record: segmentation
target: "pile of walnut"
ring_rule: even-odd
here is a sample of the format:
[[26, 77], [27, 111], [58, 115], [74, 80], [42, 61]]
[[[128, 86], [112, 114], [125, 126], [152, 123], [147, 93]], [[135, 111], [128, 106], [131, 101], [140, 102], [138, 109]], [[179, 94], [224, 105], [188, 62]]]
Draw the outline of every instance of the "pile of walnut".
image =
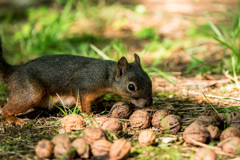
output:
[[[90, 119], [84, 119], [83, 116], [74, 114], [68, 115], [61, 119], [61, 123], [66, 133], [68, 133], [79, 130], [84, 130], [82, 136], [76, 139], [72, 142], [66, 134], [61, 134], [54, 137], [52, 141], [46, 140], [40, 141], [36, 147], [36, 153], [39, 158], [48, 158], [54, 156], [57, 158], [66, 158], [71, 159], [77, 155], [81, 158], [90, 158], [90, 155], [104, 157], [108, 159], [125, 159], [130, 152], [131, 147], [131, 143], [123, 139], [116, 140], [112, 143], [106, 139], [105, 131], [121, 135], [130, 123], [131, 128], [138, 130], [141, 130], [138, 137], [139, 145], [144, 146], [155, 145], [156, 134], [150, 129], [151, 126], [158, 130], [174, 134], [180, 131], [181, 127], [181, 119], [174, 110], [165, 109], [157, 110], [152, 116], [145, 110], [139, 110], [133, 111], [129, 104], [125, 102], [118, 102], [115, 103], [107, 116], [96, 116]], [[199, 145], [199, 142], [204, 143], [208, 143], [212, 140], [216, 140], [220, 139], [218, 146], [220, 148], [225, 152], [232, 154], [237, 154], [240, 149], [240, 113], [217, 114], [216, 112], [210, 111], [201, 115], [192, 123], [187, 127], [185, 129], [183, 133], [183, 138], [187, 144], [195, 145]], [[194, 159], [217, 159], [217, 156], [213, 150], [206, 149], [203, 148], [195, 153]], [[221, 134], [219, 127], [226, 128]], [[129, 118], [129, 123], [125, 123], [121, 122]], [[90, 126], [92, 128], [86, 128], [86, 126]]]
[[[123, 159], [127, 157], [130, 151], [131, 147], [131, 143], [123, 139], [116, 140], [112, 143], [106, 139], [105, 131], [119, 135], [123, 133], [123, 129], [129, 125], [127, 123], [123, 123], [121, 119], [125, 119], [129, 118], [129, 123], [132, 128], [137, 129], [141, 129], [138, 138], [139, 144], [142, 146], [146, 146], [155, 144], [156, 134], [149, 128], [152, 126], [156, 129], [167, 132], [173, 133], [177, 133], [181, 128], [181, 118], [172, 111], [167, 109], [158, 110], [152, 116], [145, 110], [137, 110], [133, 112], [132, 108], [128, 103], [124, 102], [115, 103], [107, 116], [96, 116], [91, 119], [88, 118], [84, 119], [84, 117], [80, 115], [74, 114], [68, 115], [62, 118], [61, 123], [66, 133], [70, 133], [79, 130], [84, 130], [82, 136], [76, 139], [72, 143], [69, 137], [65, 134], [61, 134], [54, 137], [52, 141], [46, 140], [39, 141], [36, 147], [36, 153], [39, 158], [49, 158], [53, 157], [53, 155], [57, 158], [62, 158], [71, 159], [77, 155], [81, 158], [90, 158], [91, 155], [96, 156], [104, 157], [110, 159]], [[92, 128], [86, 128], [86, 126], [90, 126]]]
[[179, 116], [175, 115], [177, 113], [173, 111], [168, 109], [162, 109], [155, 112], [151, 118], [151, 115], [145, 110], [137, 110], [132, 113], [132, 109], [128, 103], [124, 102], [116, 102], [112, 107], [107, 117], [105, 116], [96, 116], [91, 120], [87, 120], [86, 124], [82, 116], [74, 114], [68, 115], [64, 117], [61, 121], [62, 124], [64, 128], [67, 133], [78, 130], [82, 130], [84, 128], [88, 125], [94, 127], [100, 127], [104, 130], [118, 134], [121, 134], [122, 131], [125, 126], [120, 120], [121, 119], [125, 119], [129, 118], [130, 126], [133, 128], [139, 129], [143, 129], [150, 128], [152, 124], [153, 127], [162, 131], [173, 133], [177, 133], [181, 128], [181, 119]]
[[[222, 149], [225, 152], [232, 154], [238, 154], [240, 149], [240, 113], [236, 113], [234, 112], [225, 114], [223, 113], [218, 114], [213, 111], [209, 111], [211, 112], [204, 113], [201, 115], [192, 123], [186, 128], [185, 129], [183, 133], [183, 137], [186, 143], [188, 144], [197, 145], [197, 142], [205, 143], [209, 143], [212, 140], [216, 140], [220, 139], [220, 143], [218, 143], [218, 147]], [[198, 155], [204, 155], [196, 152], [195, 157], [196, 160]], [[218, 128], [222, 128], [224, 129], [222, 133], [220, 133], [220, 129]], [[208, 153], [212, 155], [214, 151], [209, 151]], [[202, 152], [204, 151], [200, 151], [198, 152]]]
[[38, 158], [51, 158], [56, 157], [54, 158], [69, 159], [73, 159], [78, 156], [78, 157], [86, 159], [86, 158], [90, 158], [90, 154], [97, 157], [103, 157], [109, 159], [115, 160], [117, 159], [119, 160], [124, 159], [129, 155], [131, 147], [131, 143], [123, 139], [119, 139], [114, 141], [113, 143], [107, 140], [106, 137], [105, 133], [102, 129], [98, 128], [86, 128], [83, 132], [82, 136], [78, 138], [77, 138], [73, 141], [71, 141], [67, 134], [60, 134], [55, 136], [51, 141], [46, 139], [39, 141], [35, 149], [36, 154]]

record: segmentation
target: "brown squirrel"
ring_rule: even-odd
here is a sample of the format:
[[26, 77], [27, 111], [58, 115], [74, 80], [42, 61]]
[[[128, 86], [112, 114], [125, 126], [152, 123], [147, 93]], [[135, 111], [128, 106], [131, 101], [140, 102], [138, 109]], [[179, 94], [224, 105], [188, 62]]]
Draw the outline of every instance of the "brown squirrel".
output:
[[136, 106], [141, 107], [150, 106], [152, 103], [152, 84], [151, 80], [147, 74], [142, 68], [140, 64], [140, 59], [138, 55], [134, 54], [135, 59], [133, 63], [128, 63], [127, 59], [123, 57], [117, 62], [109, 60], [103, 60], [71, 55], [58, 55], [44, 56], [30, 61], [22, 65], [16, 66], [8, 64], [3, 57], [2, 50], [2, 43], [0, 38], [0, 76], [8, 86], [7, 90], [9, 95], [9, 99], [2, 109], [2, 116], [6, 119], [8, 123], [13, 123], [21, 125], [29, 119], [21, 119], [14, 116], [19, 113], [23, 113], [29, 109], [37, 106], [50, 109], [53, 108], [54, 104], [61, 104], [62, 101], [67, 106], [74, 106], [78, 102], [77, 106], [81, 106], [80, 111], [91, 115], [91, 103], [108, 93], [115, 93], [119, 95], [123, 98], [128, 99]]

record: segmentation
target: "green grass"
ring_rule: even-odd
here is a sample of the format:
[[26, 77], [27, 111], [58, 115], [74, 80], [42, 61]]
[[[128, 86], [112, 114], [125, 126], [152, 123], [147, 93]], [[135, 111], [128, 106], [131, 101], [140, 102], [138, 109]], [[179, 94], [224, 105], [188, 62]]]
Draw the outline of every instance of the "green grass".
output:
[[0, 84], [0, 94], [6, 94], [5, 89], [6, 91], [7, 85], [6, 84]]
[[215, 25], [209, 20], [208, 19], [208, 23], [211, 28], [213, 32], [212, 37], [213, 38], [223, 47], [226, 54], [230, 53], [230, 58], [226, 57], [228, 56], [223, 57], [226, 64], [226, 68], [223, 68], [230, 71], [233, 75], [235, 79], [236, 84], [237, 82], [237, 74], [239, 74], [240, 68], [240, 10], [239, 12], [240, 6], [240, 1], [238, 1], [238, 4], [236, 10], [229, 10], [226, 16], [229, 18], [229, 19], [226, 24], [222, 23], [222, 24]]
[[[159, 147], [149, 146], [143, 147], [137, 146], [133, 148], [133, 152], [131, 153], [130, 157], [134, 157], [134, 159], [145, 160], [157, 159], [155, 158], [158, 157], [158, 159], [167, 160], [180, 160], [182, 159], [182, 155], [181, 151], [178, 150], [180, 149], [175, 149], [169, 146], [163, 146]], [[180, 145], [179, 147], [181, 147]]]
[[11, 151], [18, 150], [18, 147], [10, 145], [2, 145], [4, 146], [0, 146], [0, 151], [4, 152], [5, 151], [9, 151], [10, 150]]
[[[57, 94], [57, 95], [60, 100], [62, 104], [61, 106], [63, 107], [57, 106], [59, 105], [54, 104], [54, 106], [60, 110], [62, 112], [63, 116], [69, 115], [72, 114], [81, 114], [80, 111], [81, 106], [78, 106], [78, 103], [79, 99], [78, 97], [77, 101], [74, 107], [70, 108], [64, 104], [64, 103], [60, 96]], [[51, 100], [53, 104], [53, 100], [51, 95]], [[79, 98], [79, 94], [78, 96]]]

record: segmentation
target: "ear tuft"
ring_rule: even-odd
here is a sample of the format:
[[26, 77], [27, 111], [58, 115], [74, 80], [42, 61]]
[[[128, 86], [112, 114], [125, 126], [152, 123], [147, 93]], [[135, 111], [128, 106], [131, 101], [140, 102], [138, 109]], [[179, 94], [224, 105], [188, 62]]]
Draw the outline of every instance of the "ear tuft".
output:
[[140, 66], [141, 66], [140, 61], [140, 56], [139, 58], [138, 54], [134, 53], [134, 57], [135, 57], [134, 63]]

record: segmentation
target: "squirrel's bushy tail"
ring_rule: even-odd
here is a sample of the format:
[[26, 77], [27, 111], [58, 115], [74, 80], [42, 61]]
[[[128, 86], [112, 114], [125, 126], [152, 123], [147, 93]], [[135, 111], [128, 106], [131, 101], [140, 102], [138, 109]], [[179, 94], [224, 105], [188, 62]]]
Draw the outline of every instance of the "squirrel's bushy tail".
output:
[[6, 62], [3, 56], [2, 44], [2, 40], [0, 36], [0, 77], [3, 78], [4, 81], [8, 81], [7, 80], [12, 73], [13, 73], [14, 69], [14, 67]]

